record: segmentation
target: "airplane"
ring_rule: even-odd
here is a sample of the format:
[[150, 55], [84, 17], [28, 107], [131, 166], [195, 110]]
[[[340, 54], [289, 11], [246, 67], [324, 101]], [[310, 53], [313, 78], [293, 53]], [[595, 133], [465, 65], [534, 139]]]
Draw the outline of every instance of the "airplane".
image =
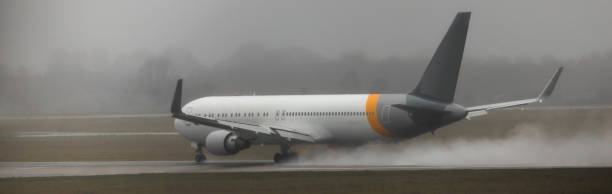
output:
[[302, 144], [349, 144], [356, 145], [360, 143], [381, 140], [401, 140], [415, 137], [427, 133], [432, 133], [439, 128], [461, 120], [486, 115], [488, 111], [525, 105], [542, 101], [551, 95], [564, 67], [559, 67], [537, 97], [533, 98], [471, 107], [464, 107], [453, 102], [462, 59], [471, 12], [458, 12], [417, 85], [411, 92], [403, 94], [352, 94], [330, 95], [274, 95], [252, 96], [212, 96], [196, 99], [181, 107], [182, 89], [182, 79], [178, 79], [171, 107], [171, 111], [176, 131], [190, 141], [196, 149], [195, 162], [200, 163], [207, 160], [202, 148], [206, 148], [209, 153], [216, 155], [233, 155], [253, 145], [280, 145], [280, 152], [273, 155], [274, 163], [281, 163], [297, 159], [297, 154], [289, 150], [291, 145]]

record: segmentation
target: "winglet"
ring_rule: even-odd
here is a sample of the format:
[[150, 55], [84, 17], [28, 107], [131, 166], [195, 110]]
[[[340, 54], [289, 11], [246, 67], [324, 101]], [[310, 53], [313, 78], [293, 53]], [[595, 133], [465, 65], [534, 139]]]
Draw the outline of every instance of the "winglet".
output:
[[564, 67], [559, 67], [552, 77], [548, 82], [546, 86], [541, 92], [537, 99], [540, 102], [549, 97], [552, 93], [560, 76], [562, 72]]
[[180, 115], [182, 114], [181, 106], [182, 90], [182, 79], [178, 79], [177, 83], [171, 106], [171, 112], [173, 116]]

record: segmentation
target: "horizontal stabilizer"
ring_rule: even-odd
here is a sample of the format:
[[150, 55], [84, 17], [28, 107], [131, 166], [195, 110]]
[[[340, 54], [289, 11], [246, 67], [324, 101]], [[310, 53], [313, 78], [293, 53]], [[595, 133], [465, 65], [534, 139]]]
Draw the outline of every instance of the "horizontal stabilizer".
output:
[[486, 111], [490, 110], [506, 108], [530, 104], [532, 103], [541, 102], [545, 99], [549, 97], [552, 93], [561, 74], [563, 70], [563, 66], [557, 69], [557, 70], [549, 80], [544, 88], [540, 93], [538, 97], [529, 99], [519, 100], [492, 104], [476, 106], [467, 108], [468, 114], [467, 118], [479, 116], [486, 115]]

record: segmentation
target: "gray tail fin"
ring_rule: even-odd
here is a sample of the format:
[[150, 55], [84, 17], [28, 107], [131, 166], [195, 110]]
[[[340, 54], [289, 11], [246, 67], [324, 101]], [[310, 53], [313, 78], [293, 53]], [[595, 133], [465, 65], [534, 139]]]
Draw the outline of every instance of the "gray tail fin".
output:
[[457, 81], [462, 59], [468, 28], [471, 12], [459, 12], [438, 47], [422, 77], [416, 88], [410, 94], [423, 97], [447, 103], [453, 102], [454, 98]]

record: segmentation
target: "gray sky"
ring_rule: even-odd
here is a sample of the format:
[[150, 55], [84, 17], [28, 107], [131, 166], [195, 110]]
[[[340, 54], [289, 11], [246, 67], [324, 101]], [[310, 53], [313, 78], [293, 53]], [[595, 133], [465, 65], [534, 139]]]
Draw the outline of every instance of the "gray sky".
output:
[[203, 64], [214, 64], [230, 55], [239, 45], [254, 42], [273, 47], [300, 46], [326, 56], [333, 56], [357, 50], [362, 51], [371, 57], [404, 56], [430, 56], [437, 45], [456, 12], [469, 10], [473, 12], [465, 55], [478, 57], [499, 56], [513, 58], [537, 58], [547, 55], [563, 59], [585, 56], [594, 52], [602, 52], [612, 48], [612, 14], [609, 10], [612, 6], [612, 1], [557, 1], [516, 0], [512, 1], [346, 1], [300, 1], [278, 0], [229, 1], [112, 0], [99, 1], [81, 0], [0, 0], [0, 63], [36, 66], [44, 66], [54, 52], [73, 52], [104, 51], [112, 55], [132, 52], [144, 49], [154, 52], [168, 48], [179, 48], [191, 50]]

